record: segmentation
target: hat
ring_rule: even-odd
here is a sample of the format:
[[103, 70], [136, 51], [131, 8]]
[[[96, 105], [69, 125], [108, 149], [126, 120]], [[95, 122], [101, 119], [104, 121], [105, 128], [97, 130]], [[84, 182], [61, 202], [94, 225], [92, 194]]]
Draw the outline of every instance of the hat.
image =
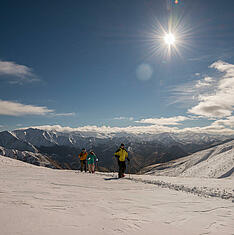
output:
[[122, 142], [120, 146], [124, 146], [124, 144]]

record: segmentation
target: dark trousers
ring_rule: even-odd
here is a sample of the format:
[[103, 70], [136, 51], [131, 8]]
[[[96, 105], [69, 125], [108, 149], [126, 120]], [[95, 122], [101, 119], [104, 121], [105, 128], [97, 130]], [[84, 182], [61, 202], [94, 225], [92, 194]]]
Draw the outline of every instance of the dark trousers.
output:
[[80, 169], [82, 173], [83, 170], [83, 168], [86, 173], [87, 171], [87, 169], [86, 160], [80, 160], [81, 168]]
[[119, 175], [118, 173], [119, 178], [123, 177], [124, 175], [124, 173], [126, 169], [126, 165], [125, 161], [118, 161], [119, 171]]

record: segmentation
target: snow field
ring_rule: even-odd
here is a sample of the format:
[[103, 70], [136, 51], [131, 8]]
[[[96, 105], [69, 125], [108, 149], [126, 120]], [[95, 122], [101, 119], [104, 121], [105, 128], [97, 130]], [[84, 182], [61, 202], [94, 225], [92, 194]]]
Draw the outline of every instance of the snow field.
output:
[[[116, 179], [116, 175], [102, 175], [83, 173], [77, 173], [73, 171], [55, 170], [31, 165], [12, 159], [0, 156], [0, 220], [1, 234], [8, 235], [16, 234], [23, 235], [40, 235], [55, 234], [59, 235], [88, 234], [144, 234], [148, 235], [155, 234], [177, 235], [186, 234], [221, 234], [229, 235], [233, 234], [234, 228], [234, 204], [228, 200], [222, 200], [218, 198], [207, 198], [194, 196], [194, 195], [165, 188], [155, 187], [155, 185], [121, 179]], [[173, 178], [174, 183], [182, 179]]]

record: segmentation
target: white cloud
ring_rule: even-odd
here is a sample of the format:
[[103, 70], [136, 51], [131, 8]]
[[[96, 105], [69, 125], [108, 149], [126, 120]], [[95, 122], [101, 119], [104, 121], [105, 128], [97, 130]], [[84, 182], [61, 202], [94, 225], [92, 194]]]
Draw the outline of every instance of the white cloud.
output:
[[[218, 100], [214, 97], [210, 96], [206, 98], [202, 98], [201, 96], [201, 102], [187, 111], [193, 114], [200, 115], [205, 117], [216, 118], [221, 118], [226, 116], [230, 116], [232, 112], [232, 106], [226, 105], [224, 99], [223, 103], [221, 99], [218, 103], [214, 102]], [[212, 99], [213, 97], [213, 101]]]
[[17, 102], [7, 101], [0, 100], [0, 115], [18, 116], [33, 115], [43, 115], [54, 112], [46, 107], [36, 106], [32, 105], [28, 105], [22, 104]]
[[211, 86], [213, 85], [212, 82], [214, 82], [214, 79], [210, 77], [205, 77], [204, 79], [200, 80], [199, 79], [195, 85], [196, 88], [199, 88]]
[[234, 65], [222, 61], [218, 61], [214, 63], [209, 67], [217, 69], [219, 72], [223, 72], [222, 76], [214, 83], [214, 78], [206, 78], [206, 84], [212, 85], [210, 89], [202, 92], [197, 98], [199, 103], [187, 111], [196, 115], [200, 115], [206, 117], [220, 118], [225, 117], [231, 116], [234, 109]]
[[[73, 128], [71, 127], [63, 127], [59, 125], [32, 126], [32, 128], [36, 128], [45, 130], [49, 131], [68, 132], [68, 133], [73, 132], [80, 132], [85, 135], [90, 136], [107, 136], [113, 134], [123, 134], [144, 135], [153, 135], [167, 132], [176, 133], [182, 133], [187, 132], [198, 133], [221, 134], [233, 135], [234, 134], [234, 130], [230, 128], [225, 127], [214, 122], [210, 126], [200, 127], [184, 128], [180, 129], [176, 127], [170, 127], [157, 125], [141, 126], [118, 127], [103, 126], [97, 127], [99, 126], [86, 126]], [[24, 129], [26, 128], [21, 128]]]
[[210, 65], [210, 68], [214, 68], [222, 72], [226, 72], [228, 71], [232, 72], [232, 76], [233, 74], [234, 65], [228, 63], [221, 60], [217, 60], [219, 61], [213, 63], [213, 64]]
[[10, 61], [1, 61], [0, 59], [0, 76], [2, 75], [6, 75], [10, 77], [10, 79], [8, 79], [9, 83], [16, 84], [24, 82], [28, 82], [39, 81], [39, 79], [33, 74], [32, 69], [24, 65], [20, 65]]
[[51, 131], [55, 130], [61, 132], [78, 132], [89, 133], [90, 135], [97, 134], [103, 135], [106, 134], [122, 133], [137, 134], [154, 134], [166, 132], [174, 132], [178, 130], [176, 127], [169, 127], [156, 125], [144, 126], [136, 126], [120, 127], [100, 126], [102, 127], [94, 126], [86, 126], [74, 128], [68, 127], [63, 127], [59, 125], [47, 125], [43, 126], [32, 126], [32, 128], [44, 129], [45, 130]]
[[205, 77], [204, 80], [206, 82], [213, 82], [215, 80], [211, 77]]
[[234, 135], [234, 129], [226, 127], [220, 124], [215, 121], [210, 125], [202, 127], [199, 127], [185, 128], [179, 131], [180, 132], [185, 132], [202, 133], [214, 134], [227, 135]]
[[232, 117], [228, 117], [227, 119], [221, 120], [216, 120], [214, 123], [214, 125], [221, 126], [226, 126], [232, 128], [234, 128], [234, 116], [230, 116]]
[[[38, 106], [23, 104], [17, 102], [0, 100], [0, 115], [16, 116], [35, 115], [48, 115], [48, 117], [71, 117], [76, 115], [77, 114], [73, 112], [67, 113], [55, 113], [54, 110], [48, 108], [43, 106]], [[17, 126], [22, 126], [21, 124], [17, 124]]]
[[172, 89], [173, 95], [171, 98], [172, 100], [171, 104], [179, 103], [187, 105], [185, 106], [191, 114], [208, 118], [221, 118], [231, 116], [234, 109], [234, 65], [219, 60], [211, 65], [210, 68], [214, 68], [219, 72], [212, 76], [206, 76], [202, 79], [181, 85], [177, 86]]
[[177, 117], [163, 118], [153, 118], [143, 119], [139, 121], [135, 121], [138, 123], [146, 124], [163, 125], [161, 126], [170, 125], [181, 125], [180, 121], [181, 122], [183, 122], [183, 121], [191, 119], [191, 118], [183, 116], [175, 116]]

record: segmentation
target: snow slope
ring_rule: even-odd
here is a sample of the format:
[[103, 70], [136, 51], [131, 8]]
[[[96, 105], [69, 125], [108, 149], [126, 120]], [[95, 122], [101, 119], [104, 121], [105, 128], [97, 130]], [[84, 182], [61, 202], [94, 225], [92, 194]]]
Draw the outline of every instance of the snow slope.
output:
[[177, 176], [190, 177], [211, 178], [215, 178], [234, 177], [234, 141], [231, 141], [224, 144], [213, 147], [206, 150], [200, 151], [186, 157], [174, 160], [166, 163], [149, 166], [143, 169], [141, 172], [151, 175], [166, 176]]
[[54, 161], [51, 160], [51, 159], [44, 155], [43, 154], [26, 151], [21, 151], [13, 149], [7, 149], [1, 146], [0, 147], [0, 154], [3, 156], [16, 159], [19, 160], [32, 164], [39, 166], [43, 166], [53, 168], [58, 168]]
[[[211, 198], [199, 197], [191, 194], [165, 188], [157, 187], [156, 185], [122, 179], [118, 180], [110, 174], [97, 174], [93, 175], [71, 171], [57, 170], [35, 166], [12, 159], [0, 156], [0, 220], [1, 234], [8, 235], [16, 234], [21, 235], [37, 235], [41, 234], [46, 235], [52, 234], [61, 235], [68, 234], [66, 235], [80, 234], [84, 235], [93, 234], [141, 234], [152, 235], [150, 234], [181, 235], [206, 234], [229, 235], [233, 234], [234, 228], [234, 204], [229, 200], [224, 200], [217, 198]], [[181, 178], [172, 178], [179, 184]], [[140, 176], [143, 178], [148, 176]]]

